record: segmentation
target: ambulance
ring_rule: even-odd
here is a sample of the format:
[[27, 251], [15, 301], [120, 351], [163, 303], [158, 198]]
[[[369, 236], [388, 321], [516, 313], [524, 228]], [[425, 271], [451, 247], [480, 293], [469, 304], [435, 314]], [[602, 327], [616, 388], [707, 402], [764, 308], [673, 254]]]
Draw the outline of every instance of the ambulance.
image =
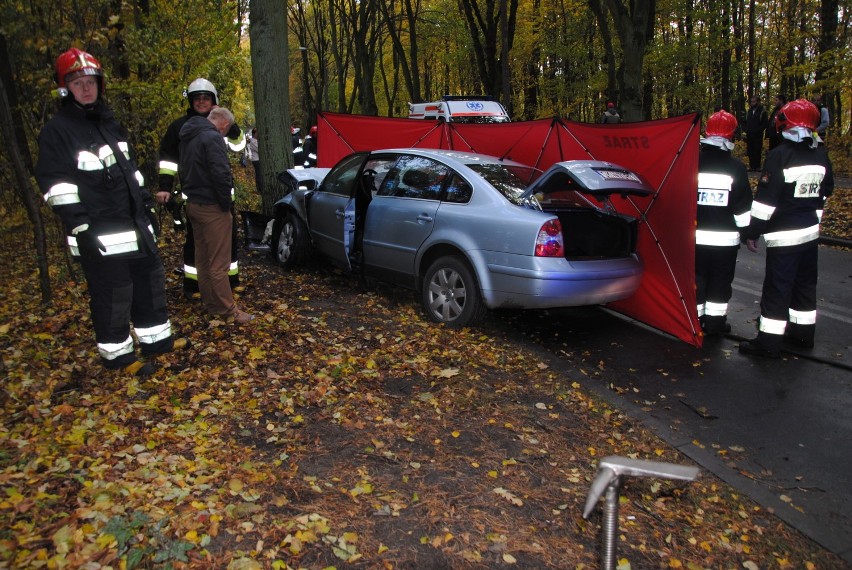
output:
[[501, 123], [510, 121], [507, 111], [500, 103], [487, 96], [452, 96], [446, 95], [439, 101], [420, 103], [409, 103], [409, 118], [416, 119], [441, 120], [457, 123]]

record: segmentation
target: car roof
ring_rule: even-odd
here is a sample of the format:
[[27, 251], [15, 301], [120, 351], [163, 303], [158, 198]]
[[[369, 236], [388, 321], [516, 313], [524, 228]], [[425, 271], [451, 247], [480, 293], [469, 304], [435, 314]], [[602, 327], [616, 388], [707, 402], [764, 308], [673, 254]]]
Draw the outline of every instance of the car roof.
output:
[[490, 155], [455, 150], [443, 149], [409, 148], [392, 148], [371, 151], [370, 155], [385, 153], [403, 153], [420, 156], [428, 157], [445, 162], [453, 166], [461, 165], [466, 166], [473, 164], [497, 164], [529, 168], [533, 168], [528, 165], [510, 160]]

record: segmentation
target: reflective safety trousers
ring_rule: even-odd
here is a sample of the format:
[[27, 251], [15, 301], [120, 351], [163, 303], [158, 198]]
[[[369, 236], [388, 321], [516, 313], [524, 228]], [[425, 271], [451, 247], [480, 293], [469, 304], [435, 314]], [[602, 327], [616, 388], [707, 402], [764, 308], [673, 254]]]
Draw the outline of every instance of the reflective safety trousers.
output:
[[173, 341], [165, 294], [165, 277], [163, 265], [157, 253], [140, 258], [91, 260], [84, 257], [81, 262], [89, 288], [91, 313], [98, 350], [105, 368], [121, 368], [136, 360], [131, 324], [138, 339], [142, 355], [152, 355], [168, 351]]

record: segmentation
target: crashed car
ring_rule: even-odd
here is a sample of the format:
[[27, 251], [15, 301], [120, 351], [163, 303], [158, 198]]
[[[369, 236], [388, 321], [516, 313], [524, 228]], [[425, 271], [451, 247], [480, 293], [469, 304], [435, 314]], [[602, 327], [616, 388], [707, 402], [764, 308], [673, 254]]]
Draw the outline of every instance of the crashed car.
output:
[[632, 296], [639, 286], [644, 268], [636, 253], [637, 219], [618, 213], [611, 200], [654, 193], [652, 188], [635, 173], [612, 163], [600, 161], [572, 161], [556, 163], [545, 172], [501, 158], [455, 151], [406, 148], [358, 152], [347, 156], [331, 169], [290, 170], [278, 176], [293, 189], [273, 206], [272, 255], [284, 268], [294, 268], [315, 257], [368, 278], [389, 282], [418, 291], [425, 314], [432, 320], [453, 327], [472, 325], [490, 309], [534, 309], [602, 304]]

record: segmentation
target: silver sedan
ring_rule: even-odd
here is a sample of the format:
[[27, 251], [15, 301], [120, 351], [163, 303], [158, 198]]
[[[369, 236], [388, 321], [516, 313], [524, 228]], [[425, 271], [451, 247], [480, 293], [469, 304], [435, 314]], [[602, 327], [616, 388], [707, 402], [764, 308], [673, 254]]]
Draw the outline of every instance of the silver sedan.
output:
[[492, 308], [532, 309], [601, 304], [629, 297], [638, 289], [644, 268], [636, 254], [637, 220], [617, 212], [611, 201], [654, 192], [638, 175], [617, 165], [600, 161], [573, 161], [557, 163], [543, 173], [528, 166], [495, 157], [453, 151], [418, 149], [390, 149], [350, 154], [331, 169], [290, 170], [278, 176], [293, 190], [275, 204], [272, 240], [274, 257], [285, 269], [301, 265], [319, 253], [322, 259], [346, 270], [418, 291], [425, 314], [434, 321], [457, 327], [473, 324]]

